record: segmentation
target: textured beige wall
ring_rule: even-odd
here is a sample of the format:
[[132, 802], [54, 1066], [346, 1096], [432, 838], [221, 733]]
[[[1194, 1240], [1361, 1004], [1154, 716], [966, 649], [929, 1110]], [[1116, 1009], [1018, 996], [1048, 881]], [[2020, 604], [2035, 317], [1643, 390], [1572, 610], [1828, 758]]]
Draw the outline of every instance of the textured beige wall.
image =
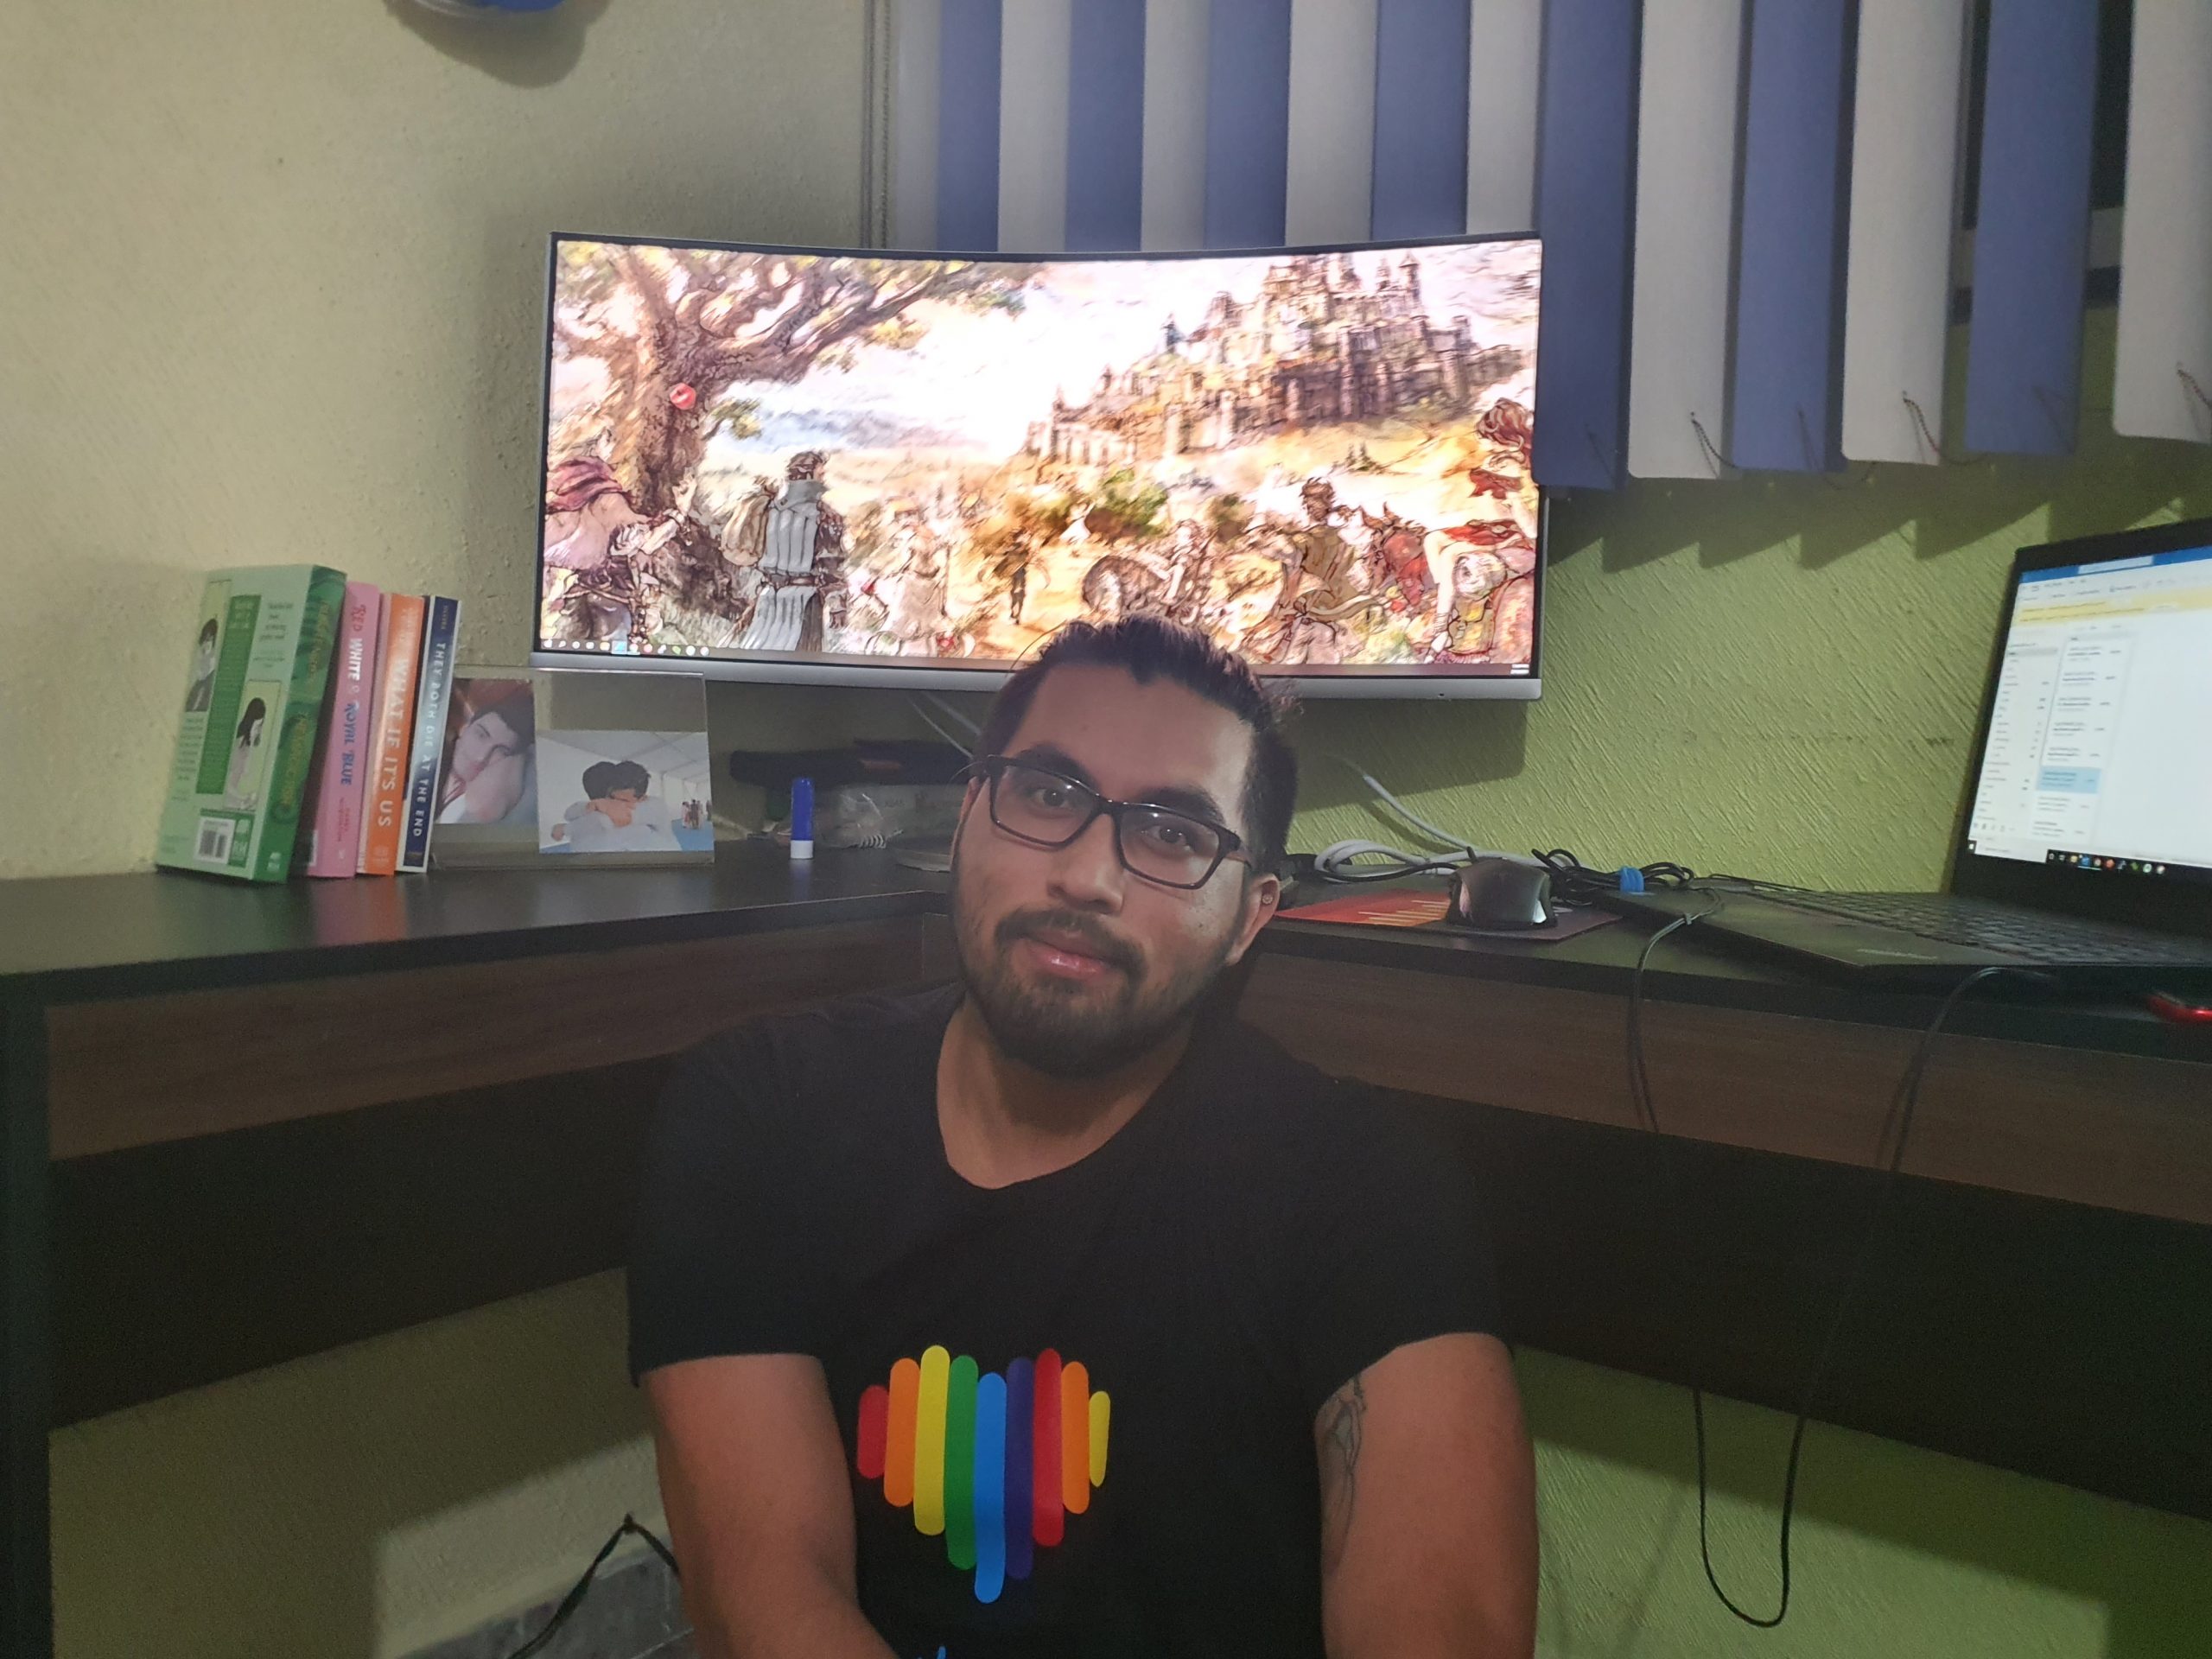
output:
[[321, 560], [379, 584], [461, 596], [464, 660], [511, 660], [527, 649], [540, 397], [544, 237], [557, 229], [844, 244], [859, 228], [861, 0], [572, 0], [549, 21], [447, 22], [404, 0], [234, 0], [225, 5], [82, 0], [9, 7], [0, 37], [0, 149], [8, 175], [0, 251], [0, 778], [37, 772], [42, 787], [0, 791], [0, 877], [142, 868], [149, 859], [199, 572], [225, 564]]
[[[860, 0], [572, 0], [550, 22], [450, 25], [384, 0], [234, 0], [222, 6], [85, 2], [9, 6], [0, 42], [0, 150], [7, 176], [0, 249], [0, 877], [132, 868], [149, 858], [197, 573], [224, 563], [321, 560], [384, 584], [461, 595], [466, 656], [508, 660], [524, 648], [534, 512], [544, 235], [554, 228], [845, 243], [858, 227]], [[66, 1659], [353, 1659], [400, 1654], [563, 1586], [626, 1509], [658, 1513], [642, 1414], [620, 1364], [620, 1287], [604, 1279], [175, 1399], [54, 1437], [58, 1635]]]

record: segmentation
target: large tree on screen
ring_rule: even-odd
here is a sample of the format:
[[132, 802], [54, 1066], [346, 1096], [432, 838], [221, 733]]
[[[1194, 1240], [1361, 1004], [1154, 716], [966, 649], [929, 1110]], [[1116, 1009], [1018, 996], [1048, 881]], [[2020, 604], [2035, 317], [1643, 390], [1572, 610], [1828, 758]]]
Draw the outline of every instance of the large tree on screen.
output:
[[796, 382], [814, 371], [847, 367], [861, 346], [907, 349], [923, 336], [912, 309], [925, 300], [973, 310], [1019, 310], [1037, 266], [848, 257], [820, 257], [604, 244], [568, 244], [561, 248], [562, 279], [553, 327], [565, 353], [604, 363], [607, 390], [588, 418], [591, 431], [604, 434], [606, 457], [639, 512], [650, 515], [671, 508], [717, 429], [750, 435], [757, 405], [735, 390], [750, 382]]

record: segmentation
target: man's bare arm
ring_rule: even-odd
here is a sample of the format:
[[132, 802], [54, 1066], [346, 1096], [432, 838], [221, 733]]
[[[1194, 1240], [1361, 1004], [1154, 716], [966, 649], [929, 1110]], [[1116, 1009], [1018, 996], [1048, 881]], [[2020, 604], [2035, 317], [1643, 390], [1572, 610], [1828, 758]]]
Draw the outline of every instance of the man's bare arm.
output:
[[653, 1409], [660, 1484], [675, 1551], [682, 1567], [683, 1599], [704, 1659], [893, 1659], [891, 1650], [868, 1623], [856, 1605], [855, 1522], [839, 1433], [819, 1363], [801, 1355], [721, 1357], [681, 1363], [647, 1374], [645, 1386]]
[[1319, 1412], [1314, 1427], [1321, 1481], [1324, 1625], [1329, 1659], [1529, 1659], [1535, 1648], [1536, 1555], [1533, 1459], [1508, 1353], [1496, 1338], [1469, 1334], [1441, 1337], [1399, 1347], [1344, 1385]]

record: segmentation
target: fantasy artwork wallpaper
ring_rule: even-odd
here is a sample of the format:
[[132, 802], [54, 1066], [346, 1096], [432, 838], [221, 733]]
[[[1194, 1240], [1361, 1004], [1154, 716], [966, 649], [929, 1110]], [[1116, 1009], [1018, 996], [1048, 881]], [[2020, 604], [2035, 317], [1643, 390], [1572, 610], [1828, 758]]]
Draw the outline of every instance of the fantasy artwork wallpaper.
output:
[[1152, 611], [1198, 628], [1265, 669], [1525, 672], [1534, 656], [1538, 491], [1529, 472], [1540, 252], [1529, 240], [1276, 256], [1021, 263], [834, 255], [563, 240], [556, 244], [539, 622], [543, 649], [830, 661], [887, 657], [982, 667], [1013, 661], [1068, 620]]

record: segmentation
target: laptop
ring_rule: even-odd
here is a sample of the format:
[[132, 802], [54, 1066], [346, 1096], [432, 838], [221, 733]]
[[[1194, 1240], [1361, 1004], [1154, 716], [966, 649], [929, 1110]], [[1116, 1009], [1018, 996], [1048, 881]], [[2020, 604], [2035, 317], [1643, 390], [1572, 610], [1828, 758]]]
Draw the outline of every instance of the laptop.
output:
[[1697, 933], [1853, 977], [1948, 984], [1974, 969], [1999, 963], [2045, 969], [2079, 982], [2148, 988], [2212, 982], [2212, 519], [2024, 549], [2016, 556], [1985, 696], [1946, 893], [1820, 893], [1724, 880], [1619, 897], [1614, 907], [1651, 920], [1694, 914]]

